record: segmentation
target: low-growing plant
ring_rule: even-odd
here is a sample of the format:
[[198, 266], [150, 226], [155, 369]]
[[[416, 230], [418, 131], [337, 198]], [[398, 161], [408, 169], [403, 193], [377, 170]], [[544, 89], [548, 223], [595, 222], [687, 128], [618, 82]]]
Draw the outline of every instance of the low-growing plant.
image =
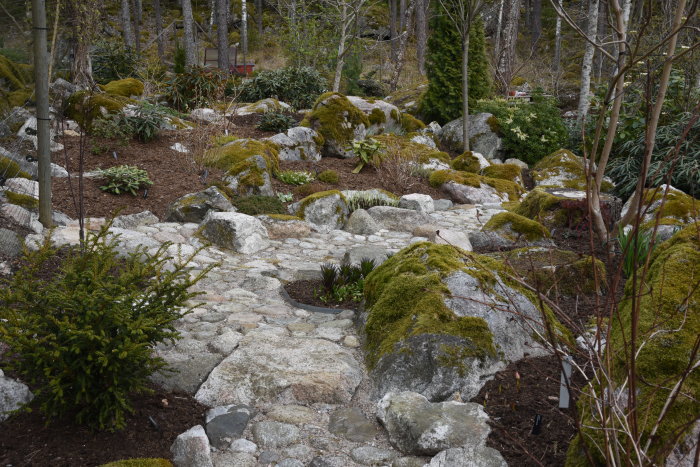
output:
[[277, 193], [277, 197], [281, 203], [291, 202], [293, 199], [293, 194], [291, 193]]
[[338, 173], [334, 170], [325, 170], [319, 173], [317, 177], [319, 181], [326, 183], [333, 184], [337, 184], [339, 181], [339, 177]]
[[111, 115], [105, 118], [94, 119], [90, 131], [91, 135], [107, 139], [117, 140], [120, 145], [126, 145], [132, 136], [132, 130], [124, 116], [120, 114], [121, 115]]
[[241, 85], [240, 99], [244, 102], [255, 102], [267, 98], [276, 98], [289, 104], [296, 109], [310, 108], [318, 97], [327, 90], [327, 82], [318, 71], [310, 67], [289, 67], [270, 71], [261, 71], [252, 78]]
[[97, 43], [95, 49], [91, 54], [93, 76], [98, 83], [106, 84], [108, 82], [125, 78], [135, 76], [138, 63], [138, 55], [132, 50], [124, 46], [124, 44], [110, 40], [104, 40]]
[[101, 190], [115, 194], [130, 193], [136, 196], [136, 192], [143, 187], [151, 186], [154, 183], [149, 179], [147, 171], [134, 166], [125, 165], [121, 165], [98, 171], [99, 176], [105, 180], [106, 184], [99, 187]]
[[[0, 339], [11, 348], [6, 363], [31, 386], [41, 411], [49, 418], [71, 415], [79, 423], [100, 429], [116, 430], [124, 427], [126, 414], [134, 411], [130, 399], [133, 394], [149, 392], [148, 381], [153, 372], [166, 370], [166, 362], [154, 352], [155, 345], [180, 338], [174, 323], [193, 308], [187, 303], [199, 293], [189, 291], [212, 267], [192, 276], [187, 266], [190, 258], [176, 264], [166, 253], [169, 244], [165, 244], [153, 254], [142, 248], [123, 257], [118, 256], [116, 239], [107, 237], [108, 224], [97, 234], [88, 234], [85, 244], [60, 251], [48, 239], [38, 251], [26, 253], [20, 269], [0, 286]], [[58, 256], [60, 263], [58, 267], [52, 266]]]
[[422, 167], [416, 155], [410, 153], [406, 153], [396, 141], [388, 140], [375, 167], [379, 181], [385, 187], [395, 192], [406, 193], [414, 191], [414, 188], [421, 183], [421, 172]]
[[225, 75], [218, 70], [195, 66], [186, 69], [183, 73], [177, 74], [166, 84], [166, 98], [170, 104], [180, 111], [186, 111], [199, 107], [203, 107], [223, 96], [226, 83]]
[[303, 198], [311, 195], [318, 192], [326, 191], [328, 189], [319, 183], [309, 183], [295, 188], [294, 191], [297, 195]]
[[296, 120], [292, 117], [286, 114], [279, 112], [266, 112], [261, 115], [257, 128], [262, 131], [273, 131], [279, 133], [284, 132], [297, 124]]
[[352, 173], [358, 174], [366, 165], [376, 163], [375, 157], [382, 148], [382, 144], [378, 140], [371, 138], [361, 140], [354, 140], [348, 149], [350, 150], [358, 157], [359, 161], [358, 165], [353, 169]]
[[281, 171], [276, 174], [276, 177], [281, 181], [287, 184], [292, 185], [303, 185], [312, 182], [315, 178], [313, 174], [309, 172], [301, 171], [285, 170], [287, 171]]
[[377, 206], [385, 206], [398, 207], [399, 200], [388, 196], [373, 195], [367, 194], [357, 194], [346, 198], [348, 208], [351, 213], [359, 209], [363, 209], [365, 210]]
[[233, 204], [237, 208], [238, 212], [249, 215], [272, 214], [288, 214], [281, 200], [275, 196], [253, 195], [252, 196], [238, 197], [233, 200]]
[[124, 117], [132, 135], [143, 142], [150, 142], [158, 137], [161, 127], [165, 121], [162, 110], [158, 106], [154, 106], [149, 104], [141, 104], [136, 110], [134, 115]]
[[354, 265], [344, 262], [339, 265], [331, 263], [326, 263], [321, 266], [321, 280], [323, 288], [315, 291], [316, 296], [325, 303], [329, 303], [333, 302], [340, 303], [350, 300], [357, 302], [361, 302], [363, 298], [364, 280], [375, 267], [374, 260], [365, 258], [361, 260], [360, 265]]
[[619, 227], [618, 240], [623, 256], [623, 272], [627, 277], [631, 277], [634, 271], [652, 254], [656, 244], [652, 244], [652, 237], [651, 232], [644, 230], [637, 231], [637, 236], [633, 235], [634, 229], [625, 230], [623, 227]]

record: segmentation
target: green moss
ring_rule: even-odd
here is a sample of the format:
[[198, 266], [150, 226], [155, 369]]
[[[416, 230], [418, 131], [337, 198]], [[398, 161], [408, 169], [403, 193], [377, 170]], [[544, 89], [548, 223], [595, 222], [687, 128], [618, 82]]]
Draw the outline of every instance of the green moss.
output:
[[[662, 410], [672, 388], [689, 365], [695, 342], [700, 332], [700, 288], [696, 287], [700, 279], [700, 222], [690, 225], [659, 246], [652, 256], [644, 288], [635, 292], [633, 277], [627, 281], [624, 296], [618, 308], [617, 318], [613, 321], [606, 351], [613, 364], [609, 372], [615, 384], [621, 385], [629, 375], [629, 362], [624, 357], [630, 353], [629, 333], [635, 316], [638, 322], [636, 357], [638, 414], [641, 443], [650, 442], [650, 465], [663, 465], [666, 457], [678, 439], [683, 439], [694, 425], [689, 423], [700, 411], [700, 372], [696, 370], [691, 372], [680, 387], [678, 396], [663, 419], [655, 436], [651, 438], [650, 431]], [[567, 465], [581, 464], [581, 443], [586, 443], [597, 461], [604, 460], [593, 443], [602, 441], [597, 415], [591, 412], [590, 388], [579, 398], [578, 407], [583, 427], [587, 427], [568, 453]], [[633, 308], [638, 304], [639, 313], [633, 313]], [[645, 342], [644, 347], [639, 347], [640, 342]], [[639, 463], [634, 457], [630, 462]]]
[[0, 78], [5, 80], [10, 90], [20, 90], [25, 88], [31, 79], [31, 74], [27, 68], [21, 66], [3, 55], [0, 55]]
[[19, 107], [23, 106], [26, 102], [30, 100], [34, 93], [30, 88], [26, 88], [21, 90], [13, 91], [7, 95], [7, 100], [10, 107]]
[[78, 91], [70, 96], [65, 113], [67, 117], [76, 121], [84, 128], [89, 131], [92, 126], [92, 122], [96, 119], [104, 117], [105, 114], [116, 114], [121, 113], [123, 109], [127, 104], [134, 103], [134, 101], [128, 98], [104, 93], [92, 93], [88, 91]]
[[450, 163], [450, 158], [448, 154], [431, 148], [425, 145], [411, 141], [407, 136], [403, 136], [392, 134], [373, 135], [374, 139], [380, 142], [385, 150], [381, 157], [389, 151], [409, 160], [414, 160], [422, 164], [427, 163], [432, 159], [438, 160], [445, 163]]
[[493, 115], [487, 119], [486, 122], [492, 132], [499, 134], [501, 130], [501, 127], [497, 117]]
[[345, 203], [348, 203], [345, 197], [339, 190], [328, 190], [314, 193], [306, 197], [300, 201], [299, 207], [296, 213], [297, 216], [303, 219], [304, 217], [306, 207], [312, 203], [322, 198], [335, 195], [338, 195], [341, 200]]
[[224, 146], [227, 144], [240, 139], [238, 136], [230, 135], [218, 135], [220, 136], [216, 136], [213, 140], [213, 144], [218, 147]]
[[4, 156], [0, 156], [0, 173], [6, 178], [22, 178], [31, 179], [32, 177], [27, 173], [21, 170], [20, 166], [14, 161]]
[[566, 179], [561, 182], [564, 187], [579, 190], [585, 190], [587, 186], [583, 159], [577, 156], [568, 150], [560, 149], [542, 159], [532, 167], [531, 174], [536, 183], [540, 184], [545, 180], [551, 177], [566, 175]]
[[400, 122], [402, 128], [408, 133], [415, 132], [420, 130], [426, 128], [426, 124], [412, 115], [407, 113], [401, 113]]
[[284, 205], [278, 198], [273, 196], [254, 195], [252, 196], [246, 196], [235, 198], [233, 201], [234, 206], [237, 208], [238, 212], [252, 216], [264, 214], [267, 215], [282, 215], [286, 213]]
[[[700, 201], [678, 190], [668, 190], [664, 204], [660, 207], [661, 211], [658, 215], [660, 219], [666, 219], [671, 218], [679, 220], [681, 224], [692, 222], [700, 218]], [[644, 204], [649, 205], [656, 203], [660, 203], [664, 195], [664, 190], [658, 189], [646, 189], [643, 196]], [[656, 216], [658, 208], [651, 212]]]
[[365, 114], [351, 103], [345, 96], [339, 93], [330, 92], [320, 96], [316, 102], [311, 112], [307, 115], [302, 123], [303, 126], [308, 126], [316, 130], [320, 135], [324, 137], [324, 142], [330, 140], [341, 144], [350, 142], [354, 136], [354, 128], [362, 124], [366, 127], [370, 126], [369, 120]]
[[470, 151], [463, 152], [464, 153], [452, 160], [450, 164], [451, 168], [455, 170], [473, 173], [479, 173], [481, 170], [481, 166], [478, 158]]
[[386, 116], [384, 112], [380, 109], [378, 108], [374, 108], [370, 114], [368, 118], [371, 125], [380, 125], [386, 122]]
[[318, 174], [318, 180], [326, 183], [333, 184], [337, 184], [339, 180], [339, 176], [337, 172], [333, 170], [325, 170]]
[[451, 181], [460, 184], [479, 188], [484, 184], [492, 187], [498, 192], [502, 194], [507, 194], [510, 201], [518, 200], [524, 190], [519, 184], [506, 180], [487, 177], [471, 173], [452, 170], [443, 170], [439, 171], [435, 171], [431, 174], [429, 181], [432, 186], [438, 188]]
[[400, 123], [400, 121], [401, 121], [399, 112], [395, 109], [392, 109], [390, 113], [391, 118], [395, 121]]
[[124, 97], [141, 96], [144, 91], [144, 84], [140, 81], [134, 78], [127, 78], [110, 82], [104, 86], [104, 91], [110, 94]]
[[137, 459], [130, 459], [117, 461], [104, 464], [100, 467], [172, 467], [173, 465], [169, 460], [160, 458], [139, 458]]
[[538, 222], [512, 212], [503, 212], [495, 215], [484, 225], [484, 230], [498, 230], [505, 226], [507, 226], [516, 233], [523, 236], [529, 241], [536, 241], [541, 239], [550, 237], [550, 233], [548, 229]]
[[267, 216], [272, 219], [282, 221], [303, 221], [300, 217], [282, 214], [268, 214]]
[[550, 216], [552, 210], [555, 210], [559, 203], [560, 199], [557, 197], [542, 190], [535, 189], [535, 190], [530, 191], [514, 212], [529, 219], [532, 219], [541, 222]]
[[234, 175], [242, 171], [240, 164], [253, 156], [260, 155], [265, 161], [269, 172], [273, 174], [278, 171], [279, 163], [278, 146], [268, 141], [260, 141], [249, 139], [238, 139], [222, 147], [211, 149], [206, 153], [204, 158], [206, 165], [225, 170]]
[[39, 204], [39, 200], [29, 195], [15, 193], [7, 190], [4, 194], [5, 194], [9, 203], [31, 210], [38, 210]]
[[521, 179], [522, 168], [514, 164], [494, 164], [483, 169], [481, 173], [485, 176], [493, 178], [508, 180], [518, 183]]

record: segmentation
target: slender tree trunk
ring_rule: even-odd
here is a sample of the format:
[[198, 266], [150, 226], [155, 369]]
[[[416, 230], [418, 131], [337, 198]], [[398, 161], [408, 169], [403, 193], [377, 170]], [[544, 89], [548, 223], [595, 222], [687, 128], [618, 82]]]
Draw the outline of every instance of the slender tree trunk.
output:
[[216, 8], [217, 30], [218, 66], [227, 76], [229, 72], [228, 33], [228, 26], [227, 19], [228, 17], [226, 7], [226, 0], [216, 0], [215, 4]]
[[507, 92], [510, 85], [515, 64], [515, 46], [518, 34], [518, 27], [520, 12], [521, 0], [508, 0], [508, 7], [504, 12], [503, 41], [498, 62], [498, 73], [501, 86], [503, 92]]
[[[584, 122], [588, 112], [590, 104], [590, 92], [592, 65], [595, 48], [591, 42], [586, 41], [586, 45], [582, 64], [580, 93], [578, 107], [578, 115], [577, 119], [579, 126]], [[587, 36], [593, 40], [596, 39], [598, 23], [598, 18], [599, 0], [590, 0], [588, 14]]]
[[498, 12], [494, 43], [494, 56], [497, 63], [500, 59], [501, 49], [501, 35], [504, 7], [505, 0], [500, 0]]
[[397, 12], [398, 8], [397, 1], [399, 0], [389, 0], [389, 23], [390, 39], [391, 61], [394, 62], [396, 61], [397, 49]]
[[462, 44], [462, 116], [463, 152], [470, 151], [469, 130], [469, 102], [468, 98], [469, 94], [469, 77], [468, 73], [469, 53], [469, 27], [466, 27], [463, 33]]
[[182, 0], [182, 11], [184, 19], [184, 37], [185, 59], [186, 66], [196, 66], [198, 63], [196, 47], [194, 35], [194, 21], [192, 13], [192, 7], [191, 0]]
[[131, 21], [130, 8], [129, 0], [121, 0], [121, 20], [122, 24], [123, 36], [124, 43], [127, 48], [132, 49], [135, 41], [134, 36], [131, 25]]
[[542, 0], [533, 0], [532, 7], [531, 30], [531, 42], [533, 49], [539, 41], [542, 31]]
[[405, 18], [406, 8], [406, 0], [399, 0], [399, 10], [398, 14], [399, 22], [399, 32], [400, 30], [402, 34], [406, 29], [406, 22]]
[[[607, 13], [605, 2], [600, 2], [598, 18], [598, 42], [604, 41], [606, 37]], [[595, 70], [594, 74], [596, 83], [600, 83], [602, 81], [602, 77], [605, 57], [602, 51], [597, 51], [595, 58]]]
[[390, 88], [392, 92], [398, 88], [398, 84], [400, 77], [401, 71], [405, 63], [407, 45], [412, 25], [412, 16], [413, 10], [416, 4], [413, 0], [411, 0], [407, 8], [404, 13], [405, 18], [401, 21], [405, 25], [405, 29], [401, 31], [398, 37], [399, 47], [398, 45], [397, 58], [393, 70], [390, 82]]
[[339, 92], [341, 82], [342, 70], [344, 65], [345, 49], [347, 38], [347, 30], [348, 26], [347, 19], [347, 3], [343, 2], [341, 8], [341, 27], [340, 38], [338, 48], [338, 53], [336, 62], [336, 66], [333, 84], [333, 92]]
[[[556, 73], [560, 72], [561, 60], [561, 28], [562, 20], [561, 16], [557, 14], [556, 20], [555, 33], [555, 46], [553, 68]], [[558, 0], [558, 6], [560, 10], [562, 8], [563, 0]]]
[[91, 60], [89, 53], [90, 44], [79, 38], [74, 43], [74, 56], [73, 61], [71, 64], [71, 75], [73, 84], [76, 84], [79, 88], [88, 89], [93, 87], [95, 83], [93, 78]]
[[416, 6], [415, 5], [416, 13], [416, 53], [419, 72], [422, 76], [426, 74], [425, 65], [425, 57], [427, 42], [427, 7], [429, 3], [429, 0], [415, 0]]
[[255, 0], [256, 20], [257, 30], [259, 37], [263, 36], [263, 0]]
[[141, 51], [141, 39], [140, 35], [143, 9], [142, 6], [142, 0], [134, 0], [134, 28], [135, 44], [135, 48], [138, 55]]
[[155, 19], [155, 30], [157, 37], [156, 42], [157, 40], [158, 57], [162, 60], [165, 55], [165, 51], [163, 34], [162, 23], [162, 18], [161, 5], [160, 0], [153, 0], [154, 13]]
[[246, 0], [241, 0], [242, 9], [241, 12], [241, 44], [244, 57], [244, 67], [245, 65], [245, 58], [248, 52], [248, 43], [247, 20], [248, 17], [247, 12], [247, 4]]
[[216, 4], [217, 0], [208, 0], [208, 6], [210, 14], [209, 13], [208, 28], [208, 32], [211, 37], [214, 31], [214, 24], [218, 22], [217, 15], [218, 8]]

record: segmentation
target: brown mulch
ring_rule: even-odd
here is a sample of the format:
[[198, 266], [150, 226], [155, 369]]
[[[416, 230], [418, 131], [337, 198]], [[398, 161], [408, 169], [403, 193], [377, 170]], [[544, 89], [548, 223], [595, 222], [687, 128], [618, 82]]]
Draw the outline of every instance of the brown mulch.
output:
[[141, 395], [133, 398], [134, 413], [128, 416], [126, 428], [118, 432], [92, 431], [69, 420], [56, 420], [47, 425], [45, 419], [33, 405], [33, 412], [18, 414], [0, 424], [0, 466], [39, 466], [72, 467], [95, 466], [122, 459], [141, 457], [160, 457], [169, 459], [171, 455], [169, 449], [176, 437], [193, 426], [201, 424], [206, 407], [200, 404], [190, 396], [164, 392], [155, 387], [152, 395]]
[[317, 280], [301, 280], [288, 283], [283, 286], [291, 298], [299, 303], [321, 307], [336, 309], [358, 309], [359, 303], [349, 300], [338, 302], [333, 301], [325, 302], [318, 298], [319, 293], [323, 294], [324, 287], [321, 281]]

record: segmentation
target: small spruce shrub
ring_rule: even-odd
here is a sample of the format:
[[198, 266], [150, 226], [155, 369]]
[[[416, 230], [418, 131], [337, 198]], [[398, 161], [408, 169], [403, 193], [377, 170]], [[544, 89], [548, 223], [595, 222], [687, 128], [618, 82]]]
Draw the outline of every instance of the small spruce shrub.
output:
[[[148, 382], [150, 374], [167, 368], [165, 361], [153, 352], [157, 344], [180, 338], [174, 322], [192, 310], [186, 303], [199, 294], [189, 291], [211, 268], [192, 277], [187, 267], [188, 260], [183, 263], [173, 263], [166, 253], [168, 243], [150, 255], [142, 248], [122, 258], [117, 256], [117, 239], [107, 239], [108, 224], [97, 234], [88, 234], [85, 245], [70, 248], [62, 254], [48, 239], [38, 251], [27, 253], [17, 274], [0, 282], [0, 340], [10, 347], [8, 366], [32, 386], [41, 411], [50, 419], [70, 414], [77, 422], [94, 428], [112, 430], [124, 428], [126, 414], [133, 411], [130, 398], [133, 394], [149, 392]], [[57, 256], [61, 258], [59, 267], [51, 266]]]
[[301, 171], [285, 170], [287, 171], [281, 171], [276, 174], [276, 177], [281, 181], [287, 184], [292, 185], [303, 185], [312, 182], [315, 178], [313, 174], [309, 172]]
[[237, 208], [238, 212], [249, 215], [272, 214], [288, 214], [282, 202], [278, 197], [274, 196], [253, 195], [253, 196], [240, 197], [233, 200], [233, 204]]
[[106, 183], [98, 188], [104, 191], [115, 194], [131, 193], [132, 195], [136, 195], [136, 192], [143, 187], [149, 186], [153, 184], [146, 171], [135, 166], [121, 165], [98, 171], [100, 177], [104, 179]]
[[333, 184], [337, 184], [339, 181], [339, 177], [338, 173], [334, 170], [325, 170], [319, 173], [317, 177], [319, 181], [326, 183]]
[[296, 120], [292, 117], [286, 114], [279, 112], [264, 112], [260, 118], [257, 128], [262, 131], [273, 131], [279, 133], [284, 132], [297, 124]]

